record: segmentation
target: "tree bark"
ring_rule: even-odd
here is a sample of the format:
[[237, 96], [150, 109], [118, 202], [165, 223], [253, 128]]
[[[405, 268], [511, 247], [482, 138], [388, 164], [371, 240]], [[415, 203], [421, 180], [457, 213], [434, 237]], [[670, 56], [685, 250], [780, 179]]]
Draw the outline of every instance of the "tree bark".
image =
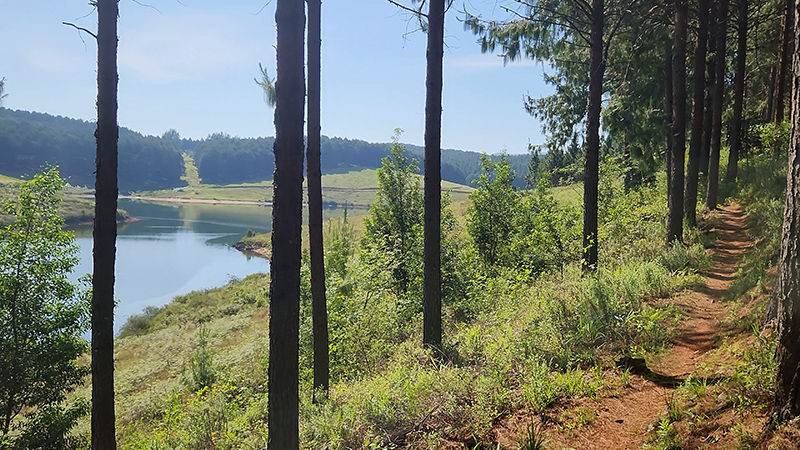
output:
[[686, 145], [686, 52], [687, 40], [688, 6], [687, 0], [676, 0], [675, 7], [675, 30], [672, 68], [673, 72], [674, 94], [672, 115], [673, 143], [668, 176], [671, 180], [668, 198], [667, 238], [667, 244], [673, 244], [682, 241], [683, 232], [684, 168]]
[[734, 86], [734, 102], [733, 113], [731, 121], [731, 134], [730, 151], [726, 175], [726, 182], [735, 184], [738, 171], [738, 162], [742, 147], [742, 133], [746, 67], [747, 46], [748, 14], [749, 7], [748, 0], [739, 0], [738, 22], [737, 23], [737, 49], [736, 72]]
[[777, 77], [778, 73], [777, 68], [773, 66], [770, 71], [770, 83], [768, 89], [767, 108], [765, 121], [774, 121], [775, 96], [775, 86], [777, 82]]
[[700, 166], [704, 119], [704, 111], [706, 90], [705, 85], [705, 69], [709, 28], [709, 0], [699, 0], [698, 11], [698, 38], [694, 58], [693, 87], [693, 102], [692, 125], [686, 175], [684, 206], [684, 215], [690, 225], [695, 226], [697, 221], [696, 214], [697, 207], [698, 181]]
[[600, 119], [605, 62], [603, 52], [604, 6], [604, 0], [592, 0], [590, 42], [590, 63], [589, 88], [587, 108], [584, 195], [583, 256], [583, 268], [584, 272], [596, 270], [598, 261], [598, 195], [600, 139], [599, 135]]
[[275, 125], [276, 135], [274, 146], [275, 164], [273, 198], [273, 221], [270, 295], [268, 407], [268, 450], [291, 450], [299, 448], [299, 428], [298, 365], [302, 206], [304, 106], [305, 101], [304, 44], [305, 11], [303, 0], [278, 0], [275, 15], [277, 27], [277, 65]]
[[668, 45], [666, 51], [664, 71], [665, 71], [665, 110], [664, 114], [665, 122], [666, 148], [664, 153], [666, 170], [667, 193], [668, 197], [672, 194], [672, 182], [671, 171], [672, 164], [674, 140], [673, 117], [674, 105], [673, 56], [672, 45]]
[[[779, 267], [779, 274], [776, 292], [778, 308], [778, 323], [777, 372], [774, 417], [778, 422], [786, 422], [800, 415], [800, 340], [800, 254], [800, 176], [800, 51], [800, 46], [796, 46], [794, 52], [792, 84], [792, 97], [791, 120], [792, 126], [791, 141], [788, 152], [788, 168], [786, 198]], [[800, 33], [795, 33], [795, 39], [800, 39]]]
[[714, 98], [712, 125], [711, 145], [709, 153], [708, 183], [707, 185], [706, 208], [710, 210], [716, 209], [718, 202], [719, 168], [722, 128], [722, 113], [724, 101], [725, 76], [725, 63], [728, 5], [728, 0], [718, 0], [717, 15], [716, 44], [715, 71]]
[[326, 285], [324, 263], [322, 191], [321, 174], [321, 60], [321, 0], [308, 0], [308, 113], [307, 160], [308, 190], [310, 263], [310, 277], [312, 300], [312, 318], [314, 357], [314, 401], [319, 390], [326, 398], [329, 388], [329, 342], [327, 312]]
[[425, 120], [424, 189], [424, 262], [423, 275], [424, 279], [423, 308], [423, 345], [440, 350], [442, 337], [441, 306], [441, 130], [443, 71], [443, 57], [445, 0], [431, 0], [429, 4], [428, 24], [426, 91]]
[[115, 265], [116, 219], [118, 192], [118, 111], [117, 32], [118, 0], [100, 0], [96, 3], [98, 14], [98, 67], [97, 128], [95, 134], [97, 146], [96, 156], [95, 217], [93, 224], [92, 329], [91, 333], [92, 405], [91, 424], [92, 448], [98, 450], [116, 450], [114, 396], [114, 338], [113, 334]]
[[[713, 111], [714, 88], [715, 78], [716, 56], [712, 53], [707, 63], [706, 93], [703, 122], [703, 134], [701, 150], [699, 173], [706, 175], [708, 174], [709, 160], [709, 156], [712, 138]], [[710, 31], [709, 38], [709, 42], [715, 42], [715, 34]]]
[[786, 78], [790, 75], [789, 70], [789, 65], [792, 58], [792, 39], [795, 35], [794, 31], [795, 11], [795, 0], [786, 0], [782, 22], [782, 28], [781, 45], [779, 57], [779, 67], [776, 84], [775, 103], [775, 110], [774, 123], [780, 123], [784, 120], [785, 108], [786, 86]]

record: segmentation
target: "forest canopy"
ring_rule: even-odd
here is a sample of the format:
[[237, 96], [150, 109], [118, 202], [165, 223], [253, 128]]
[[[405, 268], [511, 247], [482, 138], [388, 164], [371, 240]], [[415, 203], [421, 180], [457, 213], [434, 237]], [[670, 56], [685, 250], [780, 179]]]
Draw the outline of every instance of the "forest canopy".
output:
[[[274, 170], [273, 137], [241, 138], [222, 133], [214, 133], [200, 140], [182, 138], [176, 130], [169, 130], [161, 136], [146, 136], [121, 126], [120, 130], [119, 175], [120, 191], [125, 192], [174, 188], [186, 185], [181, 179], [184, 170], [181, 152], [193, 155], [201, 179], [207, 184], [228, 184], [271, 180]], [[94, 186], [95, 123], [46, 114], [0, 108], [0, 163], [4, 168], [4, 174], [12, 176], [30, 176], [39, 171], [42, 164], [58, 165], [62, 175], [72, 185]], [[321, 163], [323, 173], [340, 173], [356, 170], [380, 168], [382, 158], [389, 155], [391, 143], [372, 143], [361, 140], [321, 136]], [[481, 171], [480, 154], [475, 152], [446, 149], [442, 153], [442, 180], [473, 186]], [[507, 155], [509, 163], [516, 173], [515, 186], [524, 188], [530, 155]], [[411, 156], [421, 159], [422, 146], [405, 145]]]
[[[0, 108], [0, 161], [5, 175], [29, 177], [38, 172], [43, 165], [58, 165], [62, 175], [71, 185], [94, 187], [95, 156], [96, 144], [94, 134], [96, 126], [90, 122], [45, 114]], [[168, 140], [141, 134], [121, 127], [119, 131], [119, 189], [124, 192], [137, 190], [171, 188], [185, 184], [180, 179], [183, 173], [183, 160], [179, 150]]]

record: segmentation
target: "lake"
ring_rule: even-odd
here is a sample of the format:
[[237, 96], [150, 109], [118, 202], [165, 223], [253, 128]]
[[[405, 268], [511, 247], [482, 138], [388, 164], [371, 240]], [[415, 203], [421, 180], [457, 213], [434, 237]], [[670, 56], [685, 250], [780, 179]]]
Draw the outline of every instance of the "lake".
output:
[[[230, 247], [249, 231], [268, 232], [271, 226], [271, 208], [251, 205], [189, 204], [157, 204], [121, 199], [118, 206], [128, 212], [138, 220], [118, 227], [115, 295], [119, 300], [115, 316], [116, 332], [130, 315], [139, 313], [147, 306], [161, 306], [170, 302], [174, 297], [194, 291], [224, 285], [233, 277], [242, 278], [250, 274], [269, 271], [269, 263], [265, 259], [245, 255]], [[92, 272], [92, 242], [91, 227], [81, 227], [75, 230], [81, 261], [76, 270], [76, 276]]]

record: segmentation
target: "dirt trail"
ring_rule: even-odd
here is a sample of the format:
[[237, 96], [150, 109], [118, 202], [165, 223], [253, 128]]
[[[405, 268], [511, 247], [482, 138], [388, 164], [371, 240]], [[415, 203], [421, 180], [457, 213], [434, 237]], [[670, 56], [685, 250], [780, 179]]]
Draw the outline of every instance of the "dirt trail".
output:
[[[718, 225], [710, 231], [718, 236], [718, 240], [711, 251], [713, 266], [705, 272], [705, 286], [678, 294], [672, 301], [687, 314], [673, 348], [665, 355], [647, 367], [653, 372], [645, 377], [630, 375], [631, 386], [621, 390], [619, 395], [595, 400], [582, 399], [571, 401], [549, 413], [551, 417], [565, 411], [576, 411], [579, 407], [597, 414], [589, 425], [571, 429], [545, 424], [545, 432], [549, 449], [603, 450], [610, 449], [639, 449], [644, 445], [648, 428], [662, 417], [674, 389], [704, 361], [706, 353], [713, 347], [715, 335], [719, 332], [719, 320], [726, 315], [727, 309], [722, 300], [734, 278], [739, 263], [743, 255], [753, 245], [745, 230], [745, 214], [739, 205], [729, 205], [718, 212]], [[509, 418], [495, 428], [495, 436], [500, 444], [513, 446], [529, 421], [519, 418]]]

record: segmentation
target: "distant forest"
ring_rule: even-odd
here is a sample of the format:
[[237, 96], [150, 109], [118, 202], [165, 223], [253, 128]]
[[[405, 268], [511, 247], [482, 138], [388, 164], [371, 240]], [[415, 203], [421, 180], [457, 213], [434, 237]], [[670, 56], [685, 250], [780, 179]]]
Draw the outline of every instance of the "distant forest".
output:
[[[121, 127], [119, 146], [119, 185], [122, 192], [164, 189], [184, 186], [182, 152], [192, 155], [203, 183], [228, 184], [261, 181], [271, 179], [274, 172], [273, 137], [259, 138], [240, 138], [217, 132], [202, 140], [183, 139], [175, 130], [170, 130], [160, 137], [148, 136]], [[94, 183], [95, 123], [46, 114], [0, 108], [0, 173], [11, 176], [29, 176], [40, 171], [42, 164], [58, 165], [61, 173], [72, 185], [92, 187]], [[321, 148], [323, 173], [338, 173], [380, 167], [382, 158], [388, 155], [391, 144], [322, 136]], [[479, 153], [447, 149], [442, 151], [442, 179], [460, 184], [473, 185], [481, 170]], [[531, 155], [506, 155], [516, 175], [514, 184], [523, 188]], [[423, 147], [407, 144], [405, 149], [418, 160], [421, 172]]]

